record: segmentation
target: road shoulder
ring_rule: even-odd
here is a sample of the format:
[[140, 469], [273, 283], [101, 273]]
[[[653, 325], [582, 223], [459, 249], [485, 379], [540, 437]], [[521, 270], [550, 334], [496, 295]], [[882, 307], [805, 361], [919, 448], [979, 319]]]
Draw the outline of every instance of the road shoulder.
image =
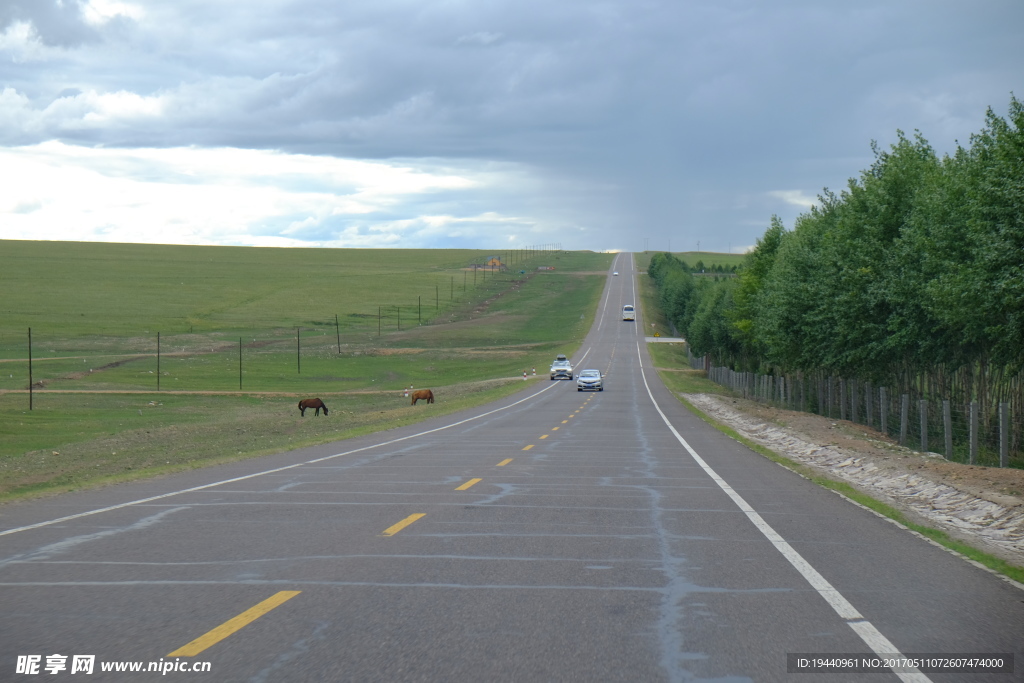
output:
[[806, 413], [779, 409], [740, 398], [688, 393], [679, 395], [685, 402], [711, 420], [732, 430], [742, 437], [829, 479], [845, 482], [858, 490], [895, 508], [915, 523], [942, 530], [951, 537], [1018, 568], [1024, 568], [1024, 470], [989, 468], [947, 462], [939, 455], [921, 453], [902, 447], [865, 426]]

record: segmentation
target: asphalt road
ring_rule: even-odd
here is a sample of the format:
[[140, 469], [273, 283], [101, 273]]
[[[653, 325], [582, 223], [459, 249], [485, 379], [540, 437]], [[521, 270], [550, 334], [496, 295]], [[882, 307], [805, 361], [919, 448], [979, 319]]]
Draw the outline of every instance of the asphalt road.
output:
[[[643, 320], [622, 322], [621, 306], [635, 301], [634, 267], [625, 253], [616, 258], [595, 323], [574, 364], [606, 373], [606, 391], [578, 394], [574, 382], [531, 381], [529, 390], [486, 407], [363, 438], [153, 480], [0, 507], [0, 681], [44, 680], [319, 681], [1024, 681], [1024, 591], [757, 455], [703, 423], [669, 395], [653, 371], [643, 340]], [[787, 653], [914, 654], [1015, 653], [1017, 673], [788, 673]], [[175, 667], [209, 666], [209, 673], [102, 672], [101, 668], [121, 661]], [[93, 674], [71, 673], [74, 655], [93, 655]], [[48, 662], [67, 667], [51, 675]]]

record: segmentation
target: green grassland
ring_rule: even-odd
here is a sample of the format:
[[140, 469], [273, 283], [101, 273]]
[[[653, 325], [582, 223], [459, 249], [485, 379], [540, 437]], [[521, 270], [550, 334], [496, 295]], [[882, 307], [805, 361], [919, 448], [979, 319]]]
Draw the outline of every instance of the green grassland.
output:
[[[521, 389], [523, 370], [544, 369], [555, 354], [575, 351], [592, 322], [612, 255], [581, 252], [504, 253], [503, 261], [513, 267], [493, 272], [468, 268], [498, 251], [274, 249], [0, 241], [7, 267], [0, 278], [0, 496], [76, 486], [292, 448], [389, 427], [486, 401]], [[435, 388], [439, 402], [427, 409], [412, 409], [400, 391], [409, 385]], [[332, 410], [328, 420], [298, 416], [297, 397], [322, 396]], [[28, 410], [28, 327], [32, 328], [33, 411]], [[537, 271], [537, 266], [555, 266], [555, 271]]]
[[[733, 266], [740, 267], [746, 259], [746, 254], [738, 254], [707, 252], [673, 252], [674, 256], [685, 262], [691, 267], [695, 267], [698, 262], [702, 262], [707, 269], [717, 265], [729, 268]], [[646, 271], [652, 257], [655, 251], [636, 253], [634, 257], [638, 269]]]

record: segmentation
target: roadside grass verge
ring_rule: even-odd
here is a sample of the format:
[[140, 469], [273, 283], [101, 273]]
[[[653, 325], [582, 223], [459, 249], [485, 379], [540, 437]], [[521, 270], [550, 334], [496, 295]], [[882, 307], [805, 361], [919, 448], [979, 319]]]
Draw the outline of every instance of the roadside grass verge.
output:
[[706, 393], [724, 395], [728, 393], [724, 387], [707, 379], [705, 371], [692, 369], [688, 363], [685, 343], [667, 343], [660, 342], [648, 344], [648, 350], [655, 367], [665, 385], [672, 391], [676, 393]]
[[658, 294], [655, 282], [650, 276], [645, 273], [637, 276], [639, 286], [641, 303], [645, 328], [644, 336], [653, 336], [657, 333], [661, 337], [672, 337], [676, 336], [671, 324], [658, 303]]
[[93, 394], [83, 406], [80, 394], [51, 394], [46, 407], [31, 411], [9, 410], [12, 395], [0, 395], [0, 435], [13, 439], [11, 452], [0, 460], [0, 501], [142, 478], [310, 446], [407, 425], [492, 401], [538, 385], [536, 381], [506, 379], [435, 387], [436, 403], [412, 406], [400, 391], [323, 395], [330, 416], [315, 416], [309, 411], [301, 418], [295, 396], [167, 394]]

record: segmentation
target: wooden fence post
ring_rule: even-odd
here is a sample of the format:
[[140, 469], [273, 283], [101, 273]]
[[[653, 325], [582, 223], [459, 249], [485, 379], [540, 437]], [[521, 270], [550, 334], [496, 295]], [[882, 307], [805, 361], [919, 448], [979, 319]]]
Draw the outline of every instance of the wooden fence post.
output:
[[840, 420], [846, 420], [846, 379], [839, 379], [839, 398]]
[[901, 415], [900, 438], [899, 442], [901, 446], [906, 446], [908, 428], [909, 396], [908, 394], [901, 394]]
[[31, 329], [29, 326], [28, 331], [28, 364], [29, 386], [29, 411], [33, 410], [33, 379], [32, 356], [32, 340]]
[[973, 400], [970, 404], [970, 464], [976, 464], [978, 452], [978, 402]]
[[920, 439], [921, 445], [921, 452], [928, 452], [928, 437], [927, 414], [927, 399], [920, 399], [919, 402], [920, 427], [921, 431]]
[[999, 407], [1000, 448], [1000, 467], [1008, 467], [1009, 419], [1009, 402], [1000, 402]]
[[951, 412], [951, 405], [949, 400], [943, 400], [943, 414], [945, 445], [945, 453], [946, 459], [951, 460], [953, 456], [952, 427]]
[[888, 410], [889, 404], [887, 394], [887, 390], [884, 386], [879, 388], [880, 396], [879, 402], [880, 414], [880, 430], [884, 435], [888, 436]]
[[851, 416], [852, 422], [857, 423], [859, 414], [858, 408], [859, 400], [857, 380], [851, 378], [850, 383]]
[[873, 400], [871, 383], [866, 381], [864, 389], [866, 407], [866, 414], [867, 426], [874, 428], [873, 413]]

